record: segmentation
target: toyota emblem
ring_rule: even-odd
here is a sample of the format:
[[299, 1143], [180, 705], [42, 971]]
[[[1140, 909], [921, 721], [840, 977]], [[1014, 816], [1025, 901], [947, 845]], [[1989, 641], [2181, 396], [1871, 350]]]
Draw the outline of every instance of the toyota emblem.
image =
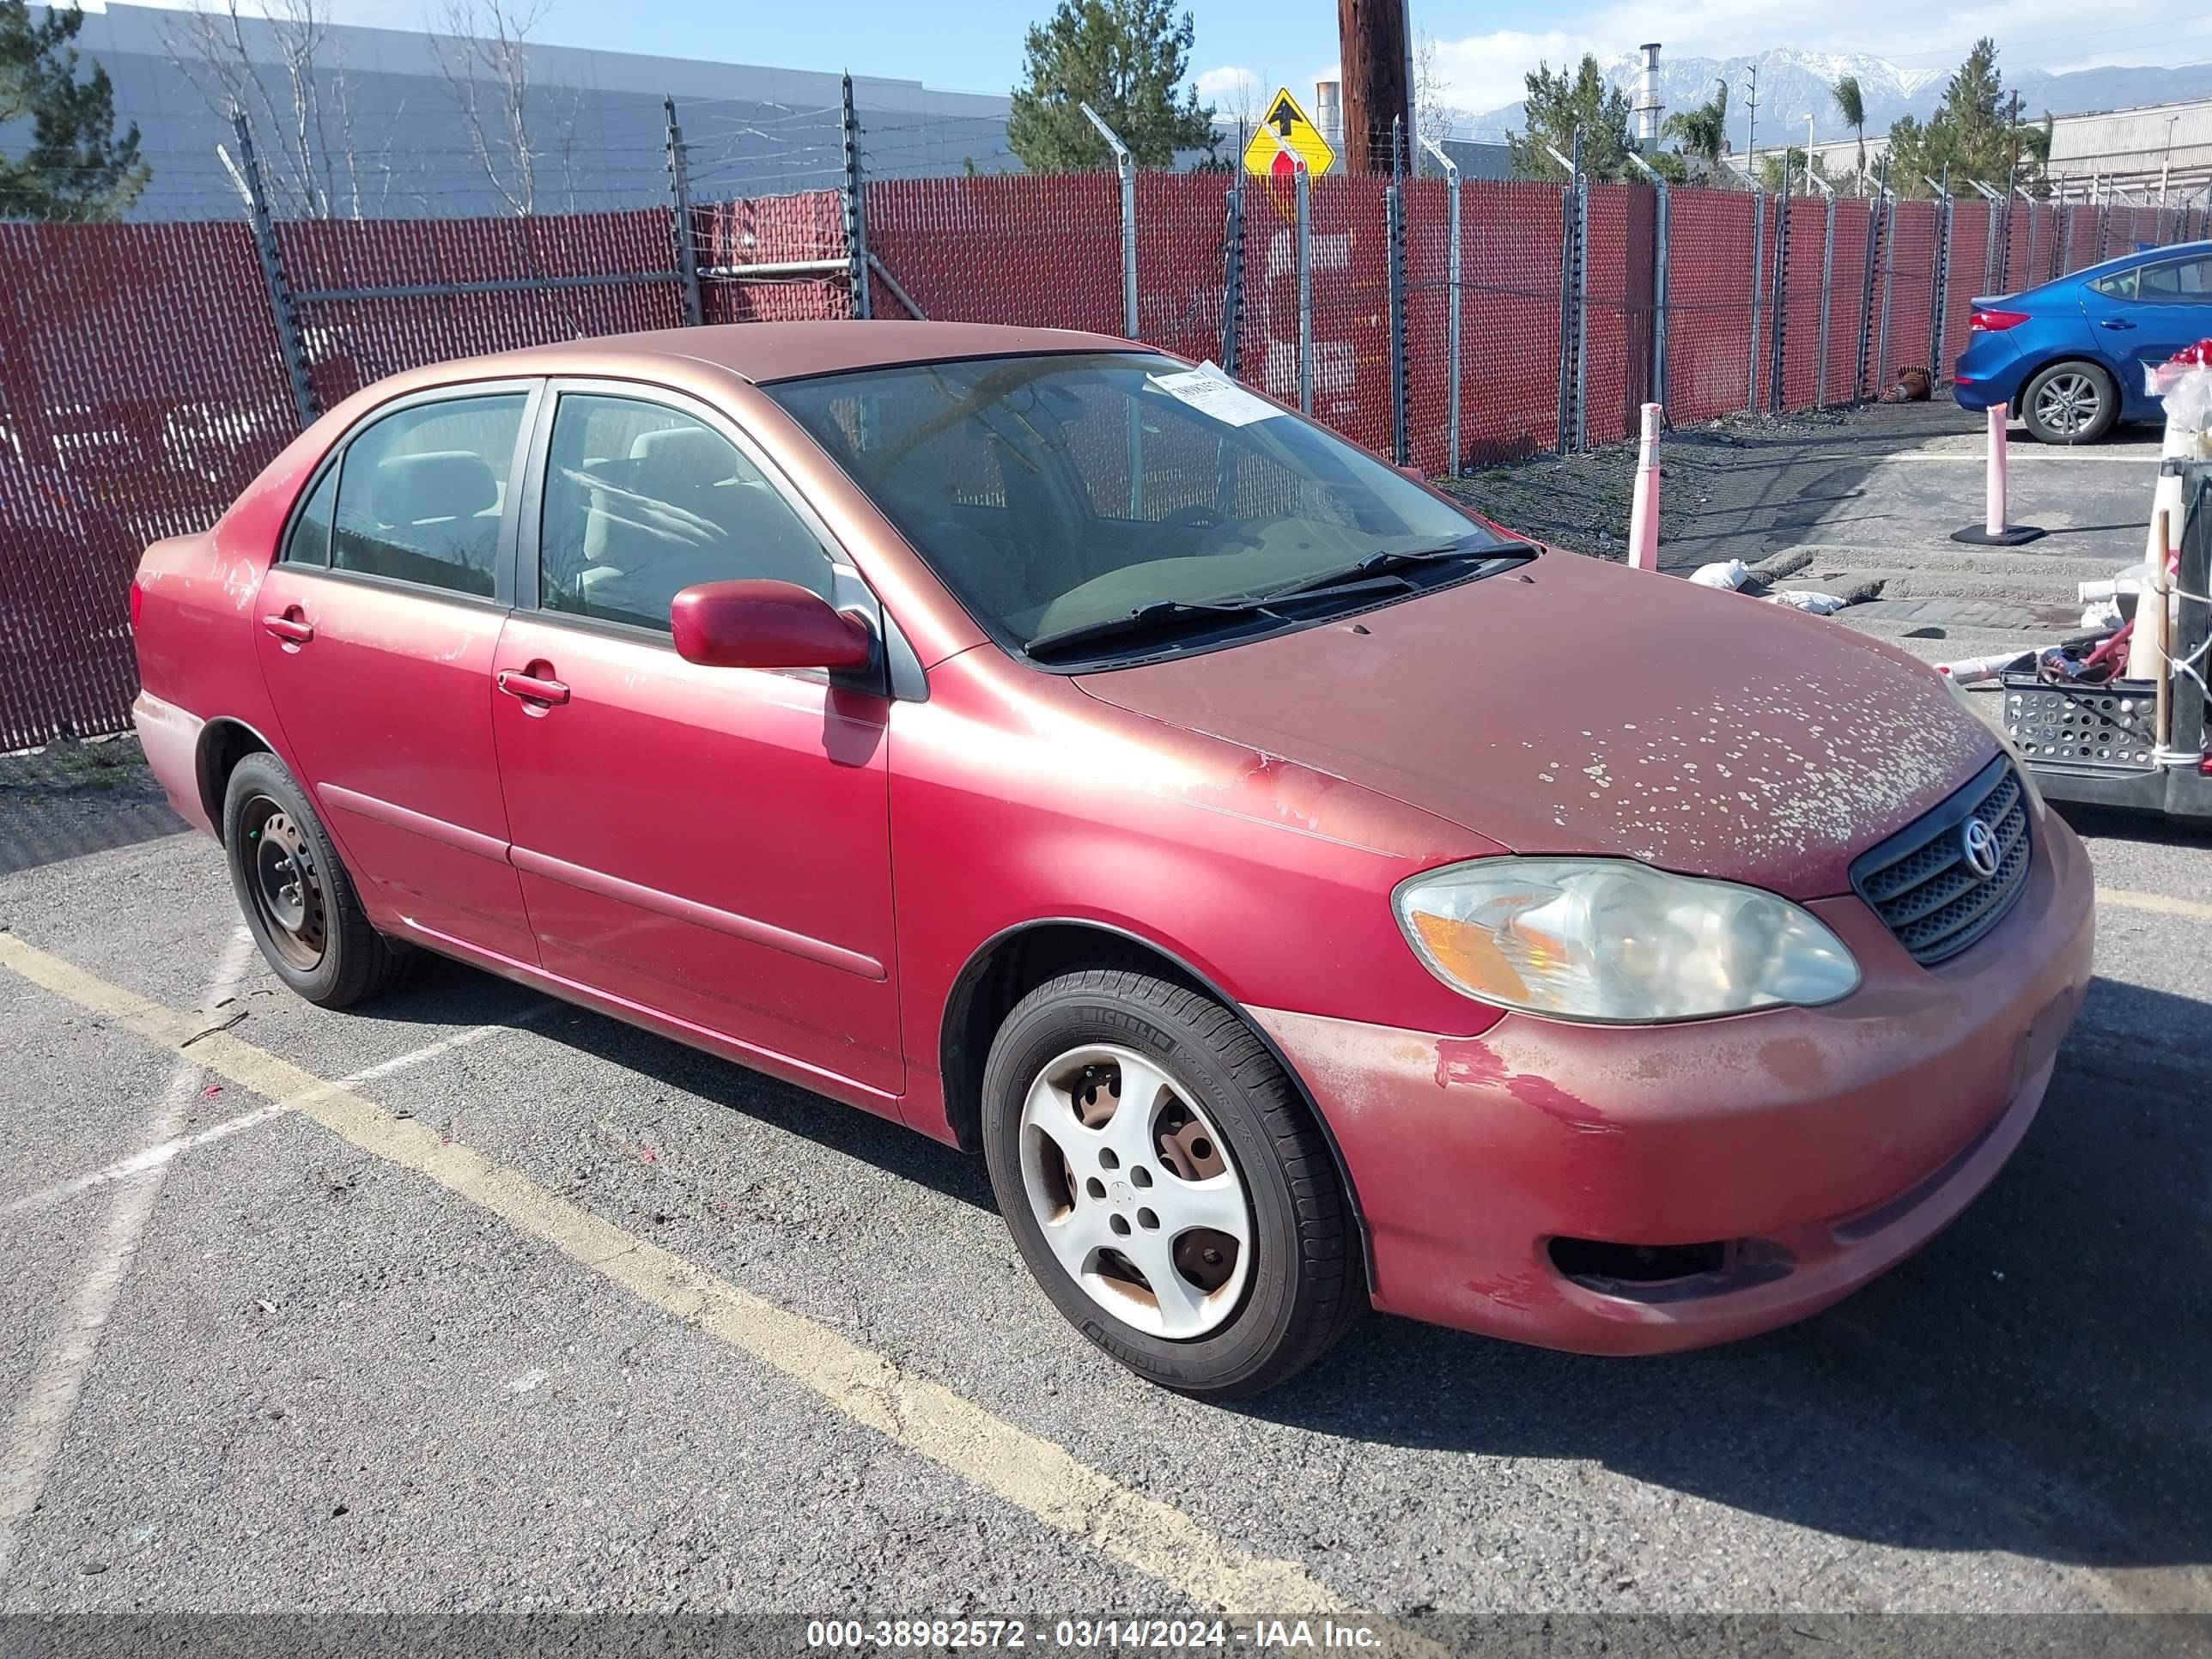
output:
[[1969, 817], [1963, 825], [1960, 840], [1961, 856], [1968, 868], [1979, 878], [1987, 880], [1997, 874], [2000, 860], [1996, 838], [1987, 823], [1977, 817]]

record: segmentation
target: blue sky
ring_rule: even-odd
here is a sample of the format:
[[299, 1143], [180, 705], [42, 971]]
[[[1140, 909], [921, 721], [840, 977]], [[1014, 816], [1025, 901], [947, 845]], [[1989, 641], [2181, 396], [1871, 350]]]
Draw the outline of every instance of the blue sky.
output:
[[[1606, 57], [1656, 39], [1674, 55], [1737, 56], [1777, 46], [1884, 57], [1913, 70], [1948, 70], [1980, 33], [1998, 37], [2005, 66], [2067, 69], [2110, 63], [2179, 63], [2212, 58], [2212, 23], [2164, 0], [2109, 0], [2090, 11], [2075, 0], [1976, 0], [1932, 8], [1923, 0], [1854, 0], [1847, 6], [1781, 5], [1757, 0], [1411, 0], [1413, 30], [1437, 41], [1434, 66], [1449, 103], [1468, 110], [1495, 107], [1519, 96], [1522, 76], [1539, 62], [1571, 63], [1587, 49]], [[753, 0], [550, 0], [531, 37], [551, 43], [913, 78], [945, 89], [1006, 93], [1018, 75], [1025, 27], [1050, 11], [1051, 0], [843, 0], [836, 4]], [[1337, 55], [1335, 0], [1193, 0], [1197, 36], [1192, 66], [1202, 91], [1224, 109], [1262, 102], [1279, 83], [1307, 95], [1315, 79], [1333, 72]], [[443, 0], [319, 0], [341, 21], [416, 28]], [[240, 0], [254, 10], [284, 0]]]

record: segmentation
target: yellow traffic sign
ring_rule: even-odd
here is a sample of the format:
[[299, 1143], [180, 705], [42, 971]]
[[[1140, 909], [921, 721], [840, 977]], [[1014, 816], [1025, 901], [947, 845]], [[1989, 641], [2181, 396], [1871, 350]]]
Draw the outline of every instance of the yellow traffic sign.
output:
[[1249, 139], [1243, 154], [1245, 171], [1261, 177], [1276, 176], [1287, 183], [1295, 171], [1294, 155], [1303, 158], [1310, 176], [1319, 176], [1329, 171], [1336, 159], [1334, 149], [1286, 88], [1279, 89], [1263, 121]]

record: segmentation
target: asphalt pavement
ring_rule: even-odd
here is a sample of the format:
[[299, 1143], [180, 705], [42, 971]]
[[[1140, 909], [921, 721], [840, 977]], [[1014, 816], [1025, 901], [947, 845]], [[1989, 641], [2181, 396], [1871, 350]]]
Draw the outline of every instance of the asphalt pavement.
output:
[[[1407, 1644], [1495, 1651], [1498, 1627], [1449, 1624], [1456, 1614], [1544, 1613], [1558, 1653], [1581, 1615], [1663, 1613], [1684, 1651], [1713, 1615], [1788, 1615], [1758, 1627], [1796, 1652], [1839, 1653], [1868, 1615], [1967, 1614], [1996, 1651], [2031, 1650], [2014, 1614], [2212, 1611], [2212, 1151], [2203, 1064], [2212, 1035], [2212, 837], [2125, 820], [2082, 818], [2101, 890], [2096, 983], [2021, 1152], [1960, 1222], [1891, 1275], [1802, 1326], [1723, 1349], [1641, 1361], [1582, 1359], [1373, 1317], [1289, 1388], [1237, 1406], [1200, 1405], [1139, 1383], [1066, 1328], [1026, 1275], [994, 1209], [982, 1165], [891, 1125], [466, 969], [434, 962], [389, 1000], [341, 1014], [296, 1001], [243, 945], [217, 848], [196, 836], [51, 831], [0, 880], [0, 1613], [599, 1612], [880, 1616], [1339, 1614]], [[2109, 1633], [2112, 1652], [2205, 1650], [2212, 1626], [2102, 1620], [2056, 1627]], [[1924, 1651], [1968, 1651], [1954, 1626]]]

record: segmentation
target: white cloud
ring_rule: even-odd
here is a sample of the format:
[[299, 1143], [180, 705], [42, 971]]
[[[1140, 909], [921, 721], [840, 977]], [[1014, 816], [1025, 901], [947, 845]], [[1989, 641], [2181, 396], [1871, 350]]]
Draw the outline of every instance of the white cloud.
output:
[[1604, 52], [1591, 36], [1558, 31], [1542, 33], [1503, 31], [1458, 39], [1437, 40], [1435, 68], [1443, 102], [1453, 107], [1473, 111], [1489, 110], [1515, 102], [1525, 94], [1525, 75], [1547, 62], [1554, 69], [1576, 64], [1585, 52]]
[[[1259, 77], [1249, 70], [1241, 66], [1227, 65], [1201, 71], [1195, 78], [1194, 85], [1200, 99], [1223, 104], [1231, 101], [1243, 90], [1256, 88]], [[1259, 94], [1255, 90], [1251, 95], [1256, 98]]]

